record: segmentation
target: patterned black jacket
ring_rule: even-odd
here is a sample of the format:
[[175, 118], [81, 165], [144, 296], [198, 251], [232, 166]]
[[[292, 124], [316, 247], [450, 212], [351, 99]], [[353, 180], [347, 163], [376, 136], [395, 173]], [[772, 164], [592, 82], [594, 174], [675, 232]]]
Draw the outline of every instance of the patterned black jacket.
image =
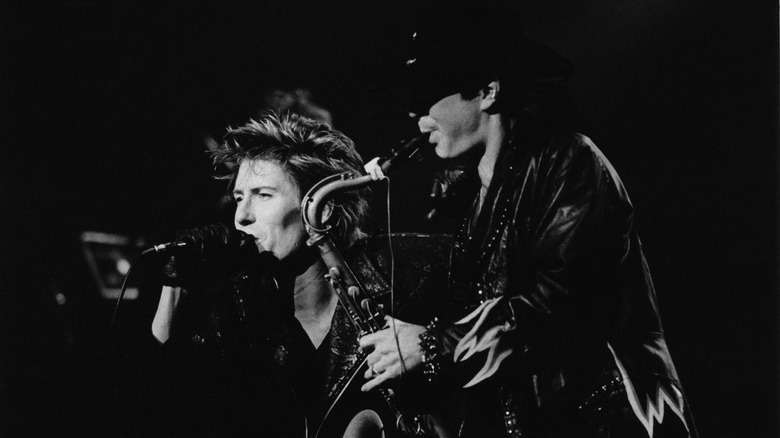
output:
[[441, 351], [445, 352], [456, 397], [461, 400], [462, 436], [687, 436], [696, 434], [664, 336], [652, 281], [633, 223], [633, 207], [614, 168], [589, 138], [579, 134], [562, 134], [525, 119], [503, 146], [479, 216], [473, 209], [456, 241], [451, 302], [446, 323], [440, 330]]

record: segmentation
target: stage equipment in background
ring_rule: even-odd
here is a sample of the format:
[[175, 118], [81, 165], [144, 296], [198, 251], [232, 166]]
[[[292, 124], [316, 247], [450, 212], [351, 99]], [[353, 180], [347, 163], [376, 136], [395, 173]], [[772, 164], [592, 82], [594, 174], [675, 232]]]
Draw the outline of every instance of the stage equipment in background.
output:
[[[119, 298], [122, 284], [133, 263], [141, 256], [141, 249], [145, 243], [142, 238], [134, 238], [124, 235], [95, 231], [83, 231], [80, 236], [81, 247], [88, 266], [102, 298], [109, 300], [115, 300]], [[139, 286], [130, 282], [127, 287], [122, 300], [136, 300], [139, 295]]]

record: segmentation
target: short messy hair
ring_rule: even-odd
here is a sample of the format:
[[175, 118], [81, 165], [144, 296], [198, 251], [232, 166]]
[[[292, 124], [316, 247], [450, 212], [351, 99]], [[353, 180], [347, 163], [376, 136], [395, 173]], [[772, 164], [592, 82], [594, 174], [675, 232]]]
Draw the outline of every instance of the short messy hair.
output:
[[[286, 171], [298, 188], [302, 196], [315, 184], [328, 176], [350, 171], [360, 173], [363, 168], [363, 160], [357, 152], [353, 141], [345, 135], [323, 123], [291, 113], [282, 115], [271, 112], [258, 119], [253, 119], [242, 126], [228, 129], [221, 144], [212, 154], [216, 169], [223, 165], [232, 171], [216, 177], [229, 180], [229, 191], [233, 188], [240, 164], [246, 160], [267, 160], [276, 162]], [[365, 235], [361, 229], [368, 215], [367, 189], [339, 193], [333, 198], [335, 210], [331, 220], [333, 228], [332, 236], [337, 244], [348, 246]]]

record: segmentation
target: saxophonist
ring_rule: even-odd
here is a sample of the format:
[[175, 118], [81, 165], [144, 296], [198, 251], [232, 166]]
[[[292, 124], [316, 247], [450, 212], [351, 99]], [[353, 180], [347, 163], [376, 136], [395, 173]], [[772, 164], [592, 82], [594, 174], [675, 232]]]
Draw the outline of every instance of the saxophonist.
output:
[[365, 336], [360, 345], [373, 351], [367, 361], [380, 376], [365, 384], [366, 391], [393, 381], [404, 367], [408, 372], [425, 372], [447, 384], [458, 401], [459, 437], [542, 437], [546, 438], [697, 437], [696, 430], [662, 327], [655, 291], [635, 226], [633, 206], [616, 171], [591, 139], [562, 125], [543, 97], [554, 94], [572, 70], [569, 62], [552, 49], [525, 37], [520, 30], [520, 18], [507, 9], [441, 7], [421, 13], [411, 37], [413, 51], [396, 77], [411, 93], [410, 112], [439, 157], [451, 159], [477, 153], [480, 188], [464, 217], [458, 236], [447, 318], [426, 326], [395, 320], [395, 333], [390, 329]]
[[[367, 354], [358, 349], [358, 335], [326, 279], [327, 269], [316, 249], [306, 243], [309, 237], [301, 216], [301, 197], [320, 180], [332, 174], [361, 171], [363, 163], [350, 138], [324, 124], [298, 116], [270, 114], [227, 132], [219, 149], [213, 152], [214, 162], [233, 170], [226, 176], [235, 205], [234, 234], [248, 236], [256, 250], [226, 257], [222, 251], [174, 252], [166, 264], [162, 292], [151, 330], [160, 347], [159, 373], [150, 399], [155, 410], [151, 434], [169, 436], [276, 436], [281, 437], [380, 436], [393, 436], [380, 402], [374, 403], [358, 389], [364, 382], [361, 366]], [[332, 238], [367, 289], [374, 291], [379, 302], [388, 305], [389, 269], [384, 240], [367, 238], [361, 228], [368, 212], [364, 189], [337, 194], [323, 210]], [[448, 255], [447, 243], [411, 237], [393, 247], [399, 260], [397, 286], [407, 294], [396, 294], [398, 310], [409, 309], [404, 317], [421, 322], [431, 317], [410, 309], [431, 309], [426, 289], [437, 290], [446, 279]], [[207, 242], [209, 230], [199, 229], [182, 232], [179, 240]]]

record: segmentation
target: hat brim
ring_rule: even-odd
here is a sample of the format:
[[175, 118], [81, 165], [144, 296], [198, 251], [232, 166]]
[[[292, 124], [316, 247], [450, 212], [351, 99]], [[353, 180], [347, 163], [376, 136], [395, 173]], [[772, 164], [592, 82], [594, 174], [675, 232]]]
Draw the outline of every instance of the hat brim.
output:
[[479, 82], [489, 76], [499, 79], [532, 84], [552, 84], [565, 82], [572, 75], [573, 67], [567, 58], [548, 46], [520, 35], [495, 50], [490, 50], [493, 46], [480, 39], [479, 35], [471, 35], [460, 40], [449, 41], [443, 44], [429, 48], [398, 66], [381, 82], [371, 87], [371, 91], [382, 91], [404, 89], [411, 94], [410, 110], [416, 112], [427, 109], [434, 103], [442, 98], [469, 88], [487, 85]]

